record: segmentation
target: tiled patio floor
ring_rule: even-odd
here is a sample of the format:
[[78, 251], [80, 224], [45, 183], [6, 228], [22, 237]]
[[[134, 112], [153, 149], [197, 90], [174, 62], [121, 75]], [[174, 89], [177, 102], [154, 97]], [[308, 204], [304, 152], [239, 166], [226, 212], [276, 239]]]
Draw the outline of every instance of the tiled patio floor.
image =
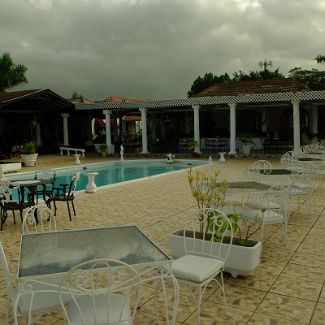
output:
[[[226, 276], [226, 294], [229, 307], [227, 316], [225, 316], [221, 297], [217, 288], [212, 286], [206, 293], [202, 307], [201, 324], [209, 324], [292, 325], [296, 324], [325, 325], [325, 290], [324, 286], [325, 276], [325, 192], [315, 192], [315, 194], [315, 202], [310, 215], [305, 215], [305, 210], [297, 207], [289, 225], [289, 241], [286, 248], [282, 241], [282, 229], [276, 226], [270, 226], [267, 230], [267, 238], [264, 245], [262, 262], [251, 276], [234, 278]], [[195, 213], [195, 202], [191, 195], [187, 181], [186, 171], [175, 174], [159, 177], [98, 191], [93, 194], [80, 194], [75, 199], [77, 214], [70, 223], [64, 203], [59, 206], [57, 220], [59, 229], [69, 229], [136, 224], [168, 254], [169, 250], [168, 234], [183, 227], [186, 217]], [[16, 279], [21, 228], [20, 221], [13, 225], [12, 218], [8, 218], [0, 237], [9, 261], [12, 278]], [[208, 170], [219, 169], [223, 178], [235, 180], [243, 177], [241, 171], [250, 164], [252, 160], [228, 159], [225, 164], [214, 163], [204, 168]], [[150, 288], [146, 288], [142, 306], [137, 314], [136, 324], [155, 324], [155, 318]], [[195, 304], [185, 299], [182, 289], [178, 317], [179, 324], [195, 324]], [[3, 279], [1, 277], [0, 288], [0, 324], [6, 324], [7, 305]], [[67, 159], [63, 162], [57, 157], [40, 158], [39, 166], [60, 165], [72, 165], [73, 159]], [[54, 313], [42, 320], [39, 324], [64, 324], [60, 315]], [[278, 161], [272, 161], [273, 165], [278, 166]], [[92, 159], [81, 161], [89, 163]]]

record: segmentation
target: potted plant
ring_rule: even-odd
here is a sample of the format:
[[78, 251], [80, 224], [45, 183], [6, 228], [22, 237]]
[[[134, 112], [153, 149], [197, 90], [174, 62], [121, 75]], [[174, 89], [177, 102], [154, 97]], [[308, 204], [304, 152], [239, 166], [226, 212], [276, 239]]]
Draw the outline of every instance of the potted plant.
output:
[[35, 165], [38, 155], [36, 152], [36, 147], [34, 143], [30, 141], [31, 142], [26, 142], [23, 147], [23, 153], [20, 157], [22, 158], [23, 162], [26, 167], [31, 167]]
[[249, 155], [251, 151], [252, 145], [254, 145], [253, 138], [253, 136], [251, 135], [243, 135], [238, 139], [241, 141], [242, 145], [242, 150], [243, 154], [248, 155]]
[[199, 145], [197, 141], [193, 139], [189, 139], [187, 145], [188, 149], [191, 153], [192, 157], [199, 157], [199, 153], [195, 150], [199, 149]]
[[[234, 277], [241, 275], [250, 275], [260, 262], [260, 258], [262, 243], [248, 238], [259, 230], [255, 223], [244, 222], [239, 215], [230, 211], [228, 214], [225, 199], [227, 189], [227, 185], [226, 181], [219, 182], [218, 177], [219, 173], [217, 172], [210, 176], [200, 171], [196, 171], [194, 175], [191, 168], [188, 173], [188, 179], [191, 189], [192, 194], [197, 203], [198, 209], [198, 222], [202, 216], [201, 209], [214, 207], [223, 208], [231, 222], [234, 234], [233, 244], [225, 266], [225, 271], [229, 272]], [[170, 235], [171, 256], [178, 257], [185, 255], [184, 239], [184, 230], [181, 229]], [[216, 239], [213, 249], [217, 249], [220, 245]], [[227, 245], [225, 242], [221, 245]], [[196, 239], [199, 241], [204, 239]]]
[[105, 144], [99, 144], [99, 152], [103, 155], [101, 156], [106, 157], [107, 153], [107, 145]]

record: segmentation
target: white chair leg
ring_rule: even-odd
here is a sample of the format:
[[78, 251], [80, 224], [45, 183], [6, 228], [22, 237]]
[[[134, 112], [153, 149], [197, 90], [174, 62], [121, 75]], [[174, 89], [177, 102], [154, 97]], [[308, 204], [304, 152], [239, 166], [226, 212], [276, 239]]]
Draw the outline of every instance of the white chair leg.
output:
[[198, 323], [196, 324], [200, 324], [200, 313], [201, 309], [202, 297], [202, 293], [201, 286], [199, 286], [199, 287], [198, 291], [199, 289], [198, 302], [198, 306], [197, 317]]
[[223, 296], [225, 311], [226, 316], [227, 314], [227, 308], [226, 299], [225, 290], [224, 283], [223, 272], [220, 273], [221, 281], [221, 288]]

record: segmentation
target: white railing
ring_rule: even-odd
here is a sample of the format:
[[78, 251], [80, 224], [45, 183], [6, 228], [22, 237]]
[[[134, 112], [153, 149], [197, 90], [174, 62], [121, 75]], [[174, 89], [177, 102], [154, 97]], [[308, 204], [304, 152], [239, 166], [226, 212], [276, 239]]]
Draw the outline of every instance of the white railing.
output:
[[78, 154], [79, 153], [83, 156], [81, 157], [85, 157], [85, 149], [79, 148], [63, 147], [59, 147], [60, 151], [60, 154], [63, 155], [63, 151], [67, 151], [67, 155], [70, 155], [70, 151], [74, 151], [74, 154]]

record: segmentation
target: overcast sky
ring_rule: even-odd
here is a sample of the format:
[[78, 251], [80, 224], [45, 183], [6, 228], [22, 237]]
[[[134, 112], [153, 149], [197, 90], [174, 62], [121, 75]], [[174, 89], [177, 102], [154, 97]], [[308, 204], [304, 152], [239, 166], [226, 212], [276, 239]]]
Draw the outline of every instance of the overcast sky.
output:
[[109, 96], [119, 96], [145, 98], [184, 98], [194, 79], [208, 71], [218, 75], [227, 72], [259, 70], [258, 62], [265, 59], [273, 61], [273, 69], [278, 68], [286, 75], [291, 68], [299, 66], [305, 69], [316, 68], [322, 69], [313, 58], [319, 54], [325, 54], [325, 0], [0, 0], [0, 52], [9, 52], [16, 64], [21, 63], [28, 67], [27, 76], [29, 83], [15, 89], [49, 88], [65, 97], [70, 97], [74, 90], [89, 98], [103, 99]]

